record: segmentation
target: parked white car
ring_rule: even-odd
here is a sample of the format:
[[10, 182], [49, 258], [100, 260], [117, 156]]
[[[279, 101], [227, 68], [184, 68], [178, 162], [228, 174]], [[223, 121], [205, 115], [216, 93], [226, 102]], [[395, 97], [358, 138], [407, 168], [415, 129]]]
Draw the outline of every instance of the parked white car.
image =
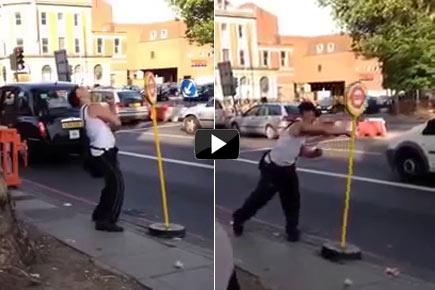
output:
[[431, 173], [435, 173], [435, 119], [432, 119], [424, 124], [419, 125], [390, 140], [386, 154], [390, 166], [399, 176], [403, 180], [411, 181], [416, 178]]
[[189, 134], [194, 134], [198, 128], [214, 128], [214, 122], [215, 112], [214, 103], [214, 99], [210, 99], [207, 103], [201, 103], [189, 108], [183, 108], [180, 113], [180, 118], [182, 121], [182, 128]]

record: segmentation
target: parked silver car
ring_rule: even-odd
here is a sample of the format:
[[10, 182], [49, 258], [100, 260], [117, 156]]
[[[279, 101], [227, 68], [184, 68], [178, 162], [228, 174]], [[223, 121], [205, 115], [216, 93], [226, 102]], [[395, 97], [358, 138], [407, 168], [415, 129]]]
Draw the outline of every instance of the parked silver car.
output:
[[273, 103], [267, 103], [254, 106], [242, 115], [235, 117], [231, 124], [231, 128], [239, 130], [240, 134], [252, 134], [263, 135], [270, 139], [278, 137], [280, 130], [285, 128], [299, 117], [298, 103], [289, 104]]
[[191, 107], [187, 108], [183, 108], [180, 113], [180, 118], [183, 122], [182, 128], [189, 134], [194, 134], [198, 128], [214, 128], [214, 122], [215, 112], [214, 103], [214, 99], [210, 99], [207, 103], [201, 103]]
[[91, 92], [91, 97], [93, 101], [100, 102], [104, 102], [110, 98], [114, 98], [117, 109], [118, 114], [122, 122], [135, 121], [146, 120], [150, 118], [150, 111], [142, 95], [138, 92], [133, 90], [119, 89], [96, 89]]

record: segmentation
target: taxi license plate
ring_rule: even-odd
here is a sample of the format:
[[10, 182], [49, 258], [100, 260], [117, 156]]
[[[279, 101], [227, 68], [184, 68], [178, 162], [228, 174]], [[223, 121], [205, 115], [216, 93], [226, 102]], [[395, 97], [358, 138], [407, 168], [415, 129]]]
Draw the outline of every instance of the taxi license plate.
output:
[[83, 125], [81, 121], [77, 121], [73, 122], [68, 122], [62, 123], [62, 128], [65, 129], [70, 129], [79, 128], [83, 127]]
[[131, 103], [130, 106], [132, 108], [137, 108], [141, 106], [141, 104], [139, 103]]
[[69, 139], [73, 140], [81, 138], [80, 137], [80, 131], [78, 130], [70, 130], [69, 133]]

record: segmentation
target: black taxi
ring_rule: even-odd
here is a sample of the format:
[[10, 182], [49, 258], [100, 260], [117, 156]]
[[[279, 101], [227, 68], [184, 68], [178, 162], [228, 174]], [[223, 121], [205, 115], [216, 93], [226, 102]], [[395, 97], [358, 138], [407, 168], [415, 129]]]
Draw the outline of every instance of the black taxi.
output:
[[80, 115], [79, 109], [70, 107], [67, 96], [76, 85], [64, 82], [53, 82], [51, 83], [16, 83], [0, 87], [0, 125], [12, 128], [16, 128], [22, 139], [27, 141], [29, 149], [29, 157], [48, 154], [51, 156], [58, 153], [63, 154], [76, 153], [80, 153], [82, 149], [84, 130]]

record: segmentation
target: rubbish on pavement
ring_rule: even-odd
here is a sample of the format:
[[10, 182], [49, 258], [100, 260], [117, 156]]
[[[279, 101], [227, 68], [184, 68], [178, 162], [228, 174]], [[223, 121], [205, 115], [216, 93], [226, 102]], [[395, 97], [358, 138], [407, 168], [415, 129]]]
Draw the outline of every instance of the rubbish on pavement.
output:
[[345, 287], [351, 287], [353, 285], [353, 281], [351, 279], [347, 278], [344, 280], [344, 283]]
[[33, 278], [40, 279], [40, 274], [36, 273], [30, 273], [29, 275]]
[[279, 237], [280, 235], [280, 233], [279, 232], [275, 232], [272, 234], [276, 237]]
[[66, 239], [65, 242], [68, 243], [76, 243], [76, 241], [72, 239]]
[[64, 203], [63, 206], [66, 207], [70, 207], [73, 205], [70, 203]]
[[400, 275], [400, 270], [397, 268], [393, 268], [387, 267], [385, 270], [385, 274], [396, 277]]
[[178, 260], [174, 263], [174, 267], [178, 269], [180, 269], [184, 268], [184, 264], [180, 261]]

